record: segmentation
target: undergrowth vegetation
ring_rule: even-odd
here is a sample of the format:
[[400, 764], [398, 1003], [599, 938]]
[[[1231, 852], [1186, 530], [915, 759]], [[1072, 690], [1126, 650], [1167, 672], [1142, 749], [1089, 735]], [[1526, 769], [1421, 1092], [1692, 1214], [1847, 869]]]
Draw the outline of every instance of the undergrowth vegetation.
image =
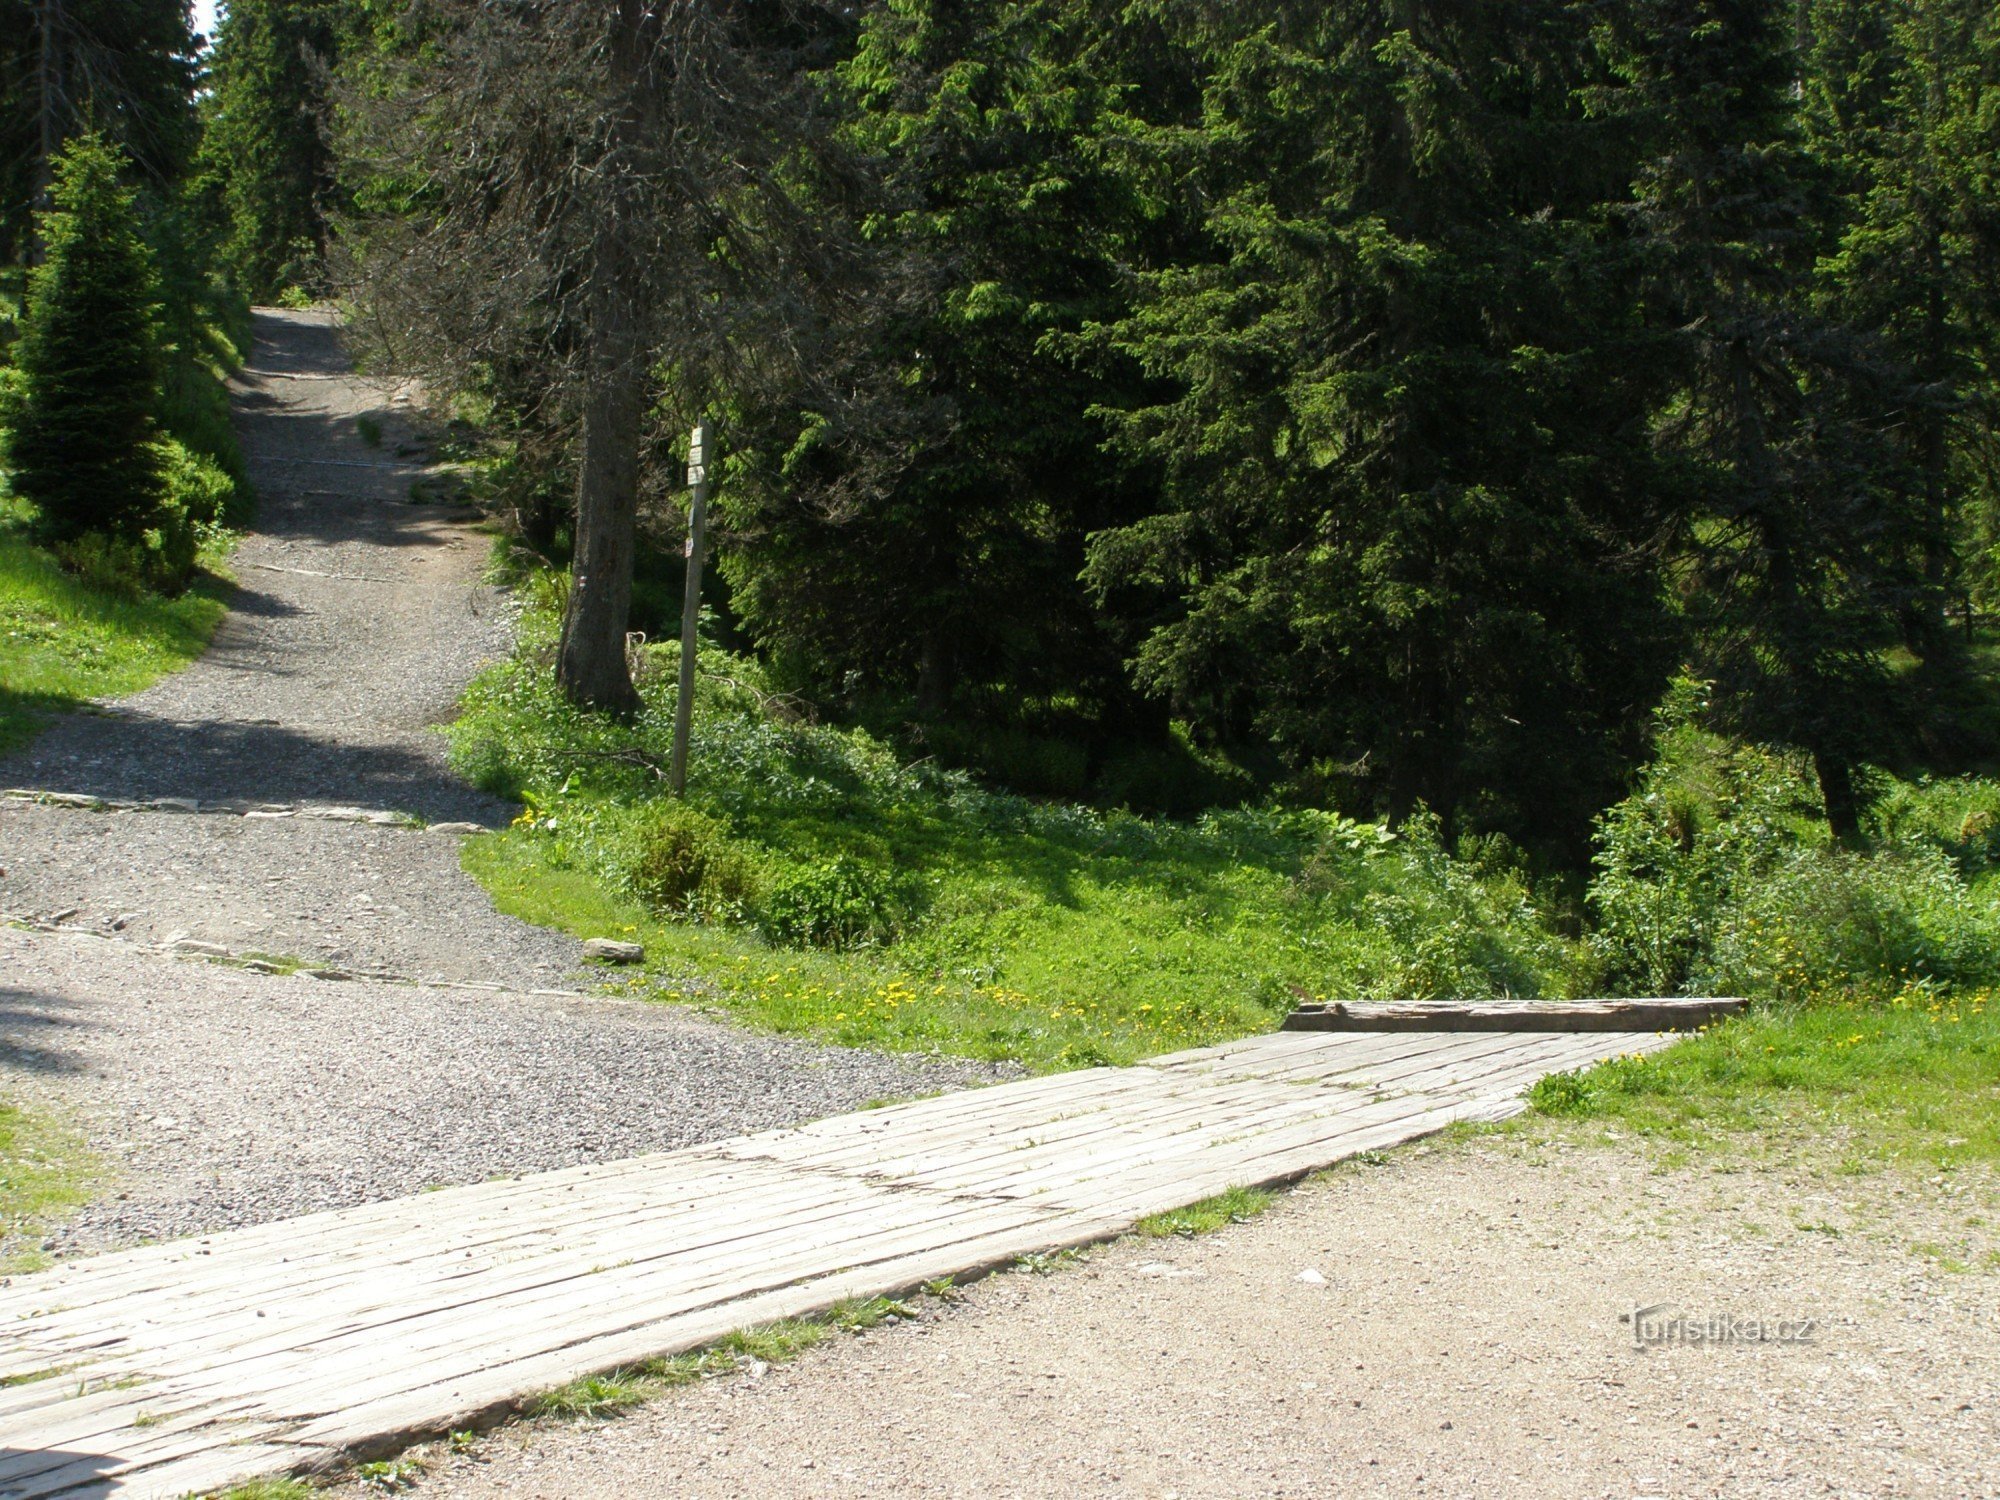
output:
[[1592, 987], [1594, 954], [1552, 930], [1524, 872], [1498, 855], [1481, 862], [1449, 858], [1432, 823], [1417, 820], [1397, 833], [1314, 810], [1218, 810], [1186, 824], [1022, 798], [928, 763], [908, 765], [866, 732], [807, 723], [767, 693], [755, 662], [705, 650], [686, 807], [667, 799], [662, 778], [674, 703], [666, 653], [648, 654], [643, 710], [631, 723], [578, 712], [559, 699], [544, 668], [557, 616], [546, 597], [526, 615], [518, 658], [488, 671], [469, 692], [452, 738], [459, 767], [487, 789], [524, 800], [528, 810], [510, 833], [469, 845], [468, 858], [512, 912], [587, 935], [644, 936], [658, 978], [772, 1028], [903, 1049], [932, 1049], [1058, 1067], [1120, 1061], [1266, 1028], [1302, 996], [1493, 994], [1558, 996]]
[[704, 647], [687, 802], [670, 800], [663, 783], [674, 701], [668, 651], [640, 647], [643, 710], [629, 721], [578, 712], [559, 699], [546, 668], [558, 616], [560, 582], [533, 574], [519, 654], [478, 679], [452, 732], [456, 764], [483, 787], [526, 804], [511, 832], [467, 845], [467, 860], [510, 912], [583, 935], [641, 938], [650, 956], [644, 985], [671, 999], [684, 993], [760, 1025], [849, 1043], [1013, 1059], [1039, 1069], [1118, 1062], [1267, 1029], [1301, 998], [1571, 997], [1607, 993], [1735, 993], [1794, 1004], [1885, 1002], [1911, 991], [1950, 996], [2000, 981], [2000, 919], [1993, 902], [2000, 786], [1986, 781], [1880, 784], [1874, 838], [1857, 848], [1828, 841], [1812, 775], [1796, 756], [1732, 743], [1702, 728], [1702, 689], [1683, 683], [1661, 714], [1657, 759], [1634, 794], [1602, 819], [1596, 873], [1584, 898], [1497, 839], [1447, 841], [1423, 815], [1394, 830], [1320, 810], [1278, 806], [1214, 811], [1184, 823], [1021, 797], [929, 763], [910, 764], [865, 731], [819, 724], [767, 686], [756, 662]]
[[[98, 698], [137, 691], [162, 675], [187, 665], [202, 653], [225, 611], [223, 580], [214, 577], [175, 597], [162, 597], [117, 570], [69, 569], [52, 553], [33, 544], [5, 501], [0, 501], [0, 754], [29, 740], [48, 714]], [[222, 564], [220, 545], [208, 555], [214, 567]]]

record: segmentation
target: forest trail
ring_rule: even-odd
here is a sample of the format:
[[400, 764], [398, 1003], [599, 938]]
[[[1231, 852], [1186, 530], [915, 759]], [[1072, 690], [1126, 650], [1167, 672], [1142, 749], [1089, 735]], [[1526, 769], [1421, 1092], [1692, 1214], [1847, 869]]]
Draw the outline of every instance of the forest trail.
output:
[[[72, 1118], [112, 1170], [97, 1199], [39, 1243], [54, 1253], [105, 1248], [371, 1202], [435, 1186], [629, 1156], [1001, 1076], [1010, 1070], [949, 1060], [895, 1058], [744, 1033], [676, 1008], [533, 993], [575, 984], [579, 944], [499, 913], [458, 861], [462, 834], [309, 815], [340, 808], [491, 827], [513, 812], [454, 777], [435, 729], [478, 667], [509, 648], [508, 600], [481, 580], [488, 544], [471, 510], [410, 502], [424, 471], [398, 385], [355, 375], [327, 314], [266, 310], [233, 398], [260, 510], [233, 563], [242, 586], [208, 656], [142, 694], [58, 722], [24, 752], [0, 763], [0, 786], [133, 802], [177, 798], [202, 810], [96, 810], [0, 797], [0, 1098]], [[377, 970], [438, 984], [334, 983], [188, 961], [159, 951], [177, 940], [352, 972]]]
[[[41, 917], [69, 911], [68, 923], [156, 943], [177, 936], [354, 968], [516, 984], [539, 972], [545, 985], [577, 961], [573, 943], [499, 916], [459, 867], [455, 837], [240, 812], [352, 807], [439, 822], [503, 823], [511, 810], [452, 776], [436, 726], [478, 666], [505, 651], [510, 627], [505, 597], [480, 581], [488, 545], [467, 508], [411, 502], [412, 485], [426, 473], [413, 445], [404, 389], [354, 374], [329, 314], [271, 310], [258, 313], [256, 349], [234, 388], [238, 426], [260, 510], [233, 563], [241, 586], [211, 650], [197, 665], [99, 713], [70, 716], [0, 767], [0, 786], [117, 799], [180, 799], [229, 808], [192, 817], [156, 812], [104, 816], [14, 802], [0, 805], [1, 911]], [[368, 423], [379, 424], [379, 445], [363, 439]]]

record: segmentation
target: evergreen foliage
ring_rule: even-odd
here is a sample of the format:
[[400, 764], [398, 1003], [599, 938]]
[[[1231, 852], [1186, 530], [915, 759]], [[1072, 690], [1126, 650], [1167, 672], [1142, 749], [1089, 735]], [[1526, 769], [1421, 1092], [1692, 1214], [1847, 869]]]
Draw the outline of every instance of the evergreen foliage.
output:
[[211, 54], [200, 168], [226, 229], [221, 262], [252, 298], [273, 299], [289, 288], [319, 286], [328, 239], [328, 220], [335, 201], [336, 167], [329, 134], [333, 69], [353, 6], [344, 0], [230, 0]]
[[1145, 502], [1131, 467], [1105, 452], [1088, 408], [1105, 398], [1106, 383], [1064, 354], [1063, 339], [1125, 307], [1118, 262], [1146, 213], [1108, 154], [1120, 131], [1122, 36], [1112, 8], [1071, 3], [893, 1], [869, 12], [855, 48], [831, 80], [853, 151], [876, 167], [873, 191], [848, 211], [893, 295], [823, 342], [806, 391], [786, 391], [739, 413], [739, 483], [724, 491], [724, 518], [735, 538], [722, 561], [746, 627], [803, 682], [899, 697], [925, 719], [993, 715], [991, 700], [1046, 700], [1067, 695], [1093, 711], [1131, 709], [1116, 642], [1077, 584], [1089, 532], [1126, 519]]
[[1810, 300], [1814, 247], [1794, 105], [1795, 60], [1786, 19], [1766, 5], [1728, 0], [1644, 0], [1630, 8], [1631, 33], [1617, 55], [1628, 80], [1626, 107], [1649, 148], [1630, 208], [1644, 265], [1642, 299], [1662, 377], [1655, 440], [1682, 468], [1688, 503], [1680, 514], [1699, 650], [1723, 723], [1754, 739], [1795, 746], [1813, 757], [1829, 822], [1844, 838], [1860, 831], [1855, 768], [1889, 754], [1896, 713], [1885, 656], [1899, 620], [1920, 607], [1921, 578], [1914, 566], [1933, 520], [1920, 510], [1893, 431], [1915, 395], [1910, 374], [1852, 328], [1816, 315]]
[[1406, 816], [1420, 805], [1524, 835], [1540, 820], [1581, 839], [1589, 814], [1615, 793], [1674, 649], [1656, 569], [1665, 494], [1631, 435], [1643, 417], [1644, 387], [1633, 378], [1633, 327], [1603, 209], [1621, 193], [1615, 130], [1581, 103], [1599, 68], [1582, 7], [1521, 5], [1265, 6], [1208, 35], [1201, 125], [1154, 135], [1206, 207], [1202, 253], [1149, 275], [1141, 307], [1107, 335], [1163, 382], [1170, 399], [1114, 414], [1119, 445], [1162, 466], [1168, 508], [1095, 538], [1087, 576], [1103, 601], [1147, 595], [1159, 620], [1138, 649], [1138, 677], [1210, 736], [1275, 742], [1309, 787]]
[[[193, 102], [199, 66], [188, 0], [0, 0], [0, 262], [12, 262], [27, 255], [32, 214], [44, 204], [54, 165], [45, 152], [78, 132], [97, 131], [122, 150], [141, 179], [159, 188], [182, 178], [197, 148], [199, 127]], [[53, 66], [45, 81], [42, 66], [45, 54]]]
[[150, 523], [163, 495], [159, 456], [154, 445], [159, 363], [155, 323], [155, 276], [132, 191], [120, 182], [121, 154], [101, 137], [90, 135], [74, 139], [57, 163], [52, 208], [40, 225], [46, 257], [29, 278], [28, 307], [18, 354], [20, 388], [9, 441], [14, 490], [36, 508], [39, 530], [53, 539], [71, 539], [90, 533], [133, 535]]

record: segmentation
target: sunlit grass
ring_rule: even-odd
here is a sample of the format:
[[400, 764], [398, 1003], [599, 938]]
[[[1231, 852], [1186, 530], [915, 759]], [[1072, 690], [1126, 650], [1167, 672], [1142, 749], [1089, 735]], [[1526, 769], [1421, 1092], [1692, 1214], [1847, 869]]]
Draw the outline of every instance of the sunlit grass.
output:
[[1949, 1167], [1964, 1163], [2000, 1161], [2000, 1000], [1983, 991], [1951, 995], [1913, 984], [1887, 1001], [1825, 1000], [1771, 1006], [1717, 1026], [1660, 1053], [1615, 1060], [1590, 1070], [1545, 1078], [1530, 1097], [1540, 1114], [1616, 1122], [1637, 1133], [1696, 1147], [1800, 1131], [1840, 1138], [1859, 1161]]
[[1236, 1187], [1184, 1207], [1148, 1216], [1135, 1224], [1134, 1231], [1143, 1236], [1157, 1238], [1203, 1234], [1248, 1220], [1265, 1211], [1275, 1200], [1271, 1192], [1256, 1188]]
[[96, 1166], [78, 1137], [55, 1121], [0, 1102], [0, 1273], [34, 1268], [45, 1262], [36, 1241], [40, 1232], [85, 1198]]
[[211, 576], [176, 599], [103, 589], [65, 572], [47, 552], [29, 542], [6, 504], [0, 501], [0, 754], [24, 744], [54, 714], [96, 699], [133, 693], [201, 656], [226, 610], [227, 583]]

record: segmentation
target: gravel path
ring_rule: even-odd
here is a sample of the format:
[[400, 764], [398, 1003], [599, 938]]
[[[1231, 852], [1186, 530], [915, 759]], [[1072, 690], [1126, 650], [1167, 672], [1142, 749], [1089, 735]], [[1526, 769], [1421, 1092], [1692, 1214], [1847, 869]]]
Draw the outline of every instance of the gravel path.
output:
[[[464, 509], [408, 502], [423, 465], [395, 454], [413, 446], [405, 391], [353, 375], [326, 314], [259, 311], [256, 350], [235, 391], [238, 426], [259, 500], [258, 526], [234, 559], [242, 587], [210, 653], [194, 666], [101, 714], [72, 715], [0, 766], [0, 785], [132, 799], [166, 797], [276, 805], [339, 805], [398, 811], [441, 822], [503, 823], [512, 811], [451, 775], [436, 730], [479, 665], [505, 652], [512, 628], [505, 598], [480, 582], [488, 544]], [[173, 935], [427, 976], [521, 983], [521, 974], [574, 967], [575, 944], [497, 915], [459, 867], [455, 837], [290, 821], [264, 826], [235, 817], [136, 813], [107, 815], [0, 802], [0, 911], [45, 916], [73, 910], [72, 922], [158, 943]], [[364, 418], [381, 426], [380, 446], [359, 436]]]
[[[1927, 1182], [1891, 1174], [1855, 1177], [1832, 1142], [1752, 1172], [1660, 1164], [1624, 1144], [1575, 1148], [1489, 1141], [1395, 1153], [1386, 1167], [1347, 1169], [1307, 1186], [1258, 1219], [1199, 1240], [1123, 1240], [1047, 1277], [1005, 1274], [970, 1289], [954, 1307], [926, 1301], [919, 1321], [826, 1345], [793, 1365], [697, 1385], [607, 1424], [530, 1422], [489, 1435], [468, 1456], [423, 1449], [417, 1500], [583, 1500], [587, 1497], [1182, 1496], [1772, 1497], [2000, 1495], [2000, 1184], [1990, 1172]], [[1621, 1311], [1665, 1300], [1691, 1313], [1820, 1319], [1812, 1345], [1635, 1349]]]
[[950, 1060], [906, 1059], [754, 1035], [658, 1005], [595, 999], [567, 1001], [409, 986], [277, 977], [126, 949], [98, 938], [0, 929], [0, 1056], [8, 1099], [76, 1118], [111, 1171], [107, 1193], [50, 1234], [45, 1248], [64, 1254], [203, 1232], [417, 1193], [427, 1188], [621, 1158], [859, 1108], [869, 1102], [988, 1081], [995, 1070]]
[[[511, 1172], [536, 1171], [725, 1136], [997, 1076], [996, 1068], [898, 1059], [754, 1036], [689, 1014], [615, 1004], [271, 977], [139, 951], [177, 936], [351, 968], [532, 990], [575, 984], [580, 952], [573, 940], [499, 915], [458, 863], [460, 835], [290, 817], [91, 811], [0, 801], [0, 908], [119, 940], [0, 929], [0, 1094], [70, 1114], [117, 1171], [110, 1191], [51, 1238], [63, 1253], [239, 1225]], [[352, 375], [327, 316], [261, 310], [250, 368], [237, 383], [238, 424], [260, 499], [259, 526], [235, 558], [242, 587], [210, 653], [194, 667], [100, 713], [72, 716], [0, 766], [0, 785], [107, 797], [394, 809], [437, 822], [504, 823], [513, 811], [454, 778], [435, 730], [476, 668], [506, 650], [512, 626], [505, 599], [480, 581], [488, 544], [459, 509], [408, 502], [421, 465], [396, 453], [412, 444], [402, 391]], [[362, 418], [381, 424], [380, 448], [361, 440]]]

